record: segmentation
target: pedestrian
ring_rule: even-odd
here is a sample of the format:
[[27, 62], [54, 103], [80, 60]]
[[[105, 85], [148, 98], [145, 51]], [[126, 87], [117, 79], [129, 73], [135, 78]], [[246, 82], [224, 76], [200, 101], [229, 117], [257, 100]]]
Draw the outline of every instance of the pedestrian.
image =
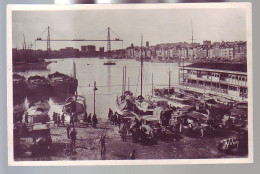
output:
[[101, 147], [101, 156], [103, 156], [104, 155], [106, 151], [105, 140], [105, 135], [102, 135], [100, 139]]
[[116, 112], [114, 113], [113, 124], [116, 125], [117, 123], [117, 116]]
[[122, 121], [122, 119], [121, 115], [117, 114], [118, 116], [118, 121], [119, 129], [120, 129]]
[[58, 127], [59, 127], [61, 123], [61, 119], [60, 114], [57, 114], [57, 123]]
[[52, 119], [54, 122], [55, 120], [55, 112], [53, 112]]
[[111, 108], [109, 108], [108, 117], [108, 118], [111, 122], [112, 115], [113, 117], [113, 112]]
[[70, 132], [71, 128], [69, 124], [67, 124], [67, 129], [66, 127], [67, 132], [67, 136], [70, 140]]
[[77, 114], [75, 112], [74, 117], [74, 121], [77, 127], [79, 121], [78, 118]]
[[83, 121], [86, 122], [88, 122], [88, 117], [87, 112], [85, 112]]
[[28, 123], [28, 113], [26, 113], [25, 116], [25, 123]]
[[135, 148], [129, 156], [130, 159], [133, 160], [135, 159], [136, 155], [136, 151]]
[[54, 125], [57, 124], [57, 120], [58, 122], [57, 118], [58, 119], [57, 117], [57, 113], [55, 113], [54, 116]]
[[95, 129], [98, 122], [96, 115], [97, 114], [94, 114], [92, 120], [92, 124]]
[[76, 145], [76, 140], [77, 132], [74, 127], [70, 134], [71, 140], [71, 150], [74, 146], [75, 149]]
[[87, 121], [90, 125], [92, 121], [91, 120], [91, 113], [90, 113], [87, 120]]
[[71, 114], [70, 116], [70, 126], [74, 125], [73, 120], [73, 116]]
[[130, 120], [127, 120], [126, 124], [127, 128], [127, 133], [130, 134], [130, 128], [131, 124]]
[[126, 142], [127, 130], [127, 126], [128, 125], [124, 124], [121, 131], [122, 138], [123, 142]]
[[62, 124], [64, 127], [65, 123], [65, 117], [64, 112], [61, 117]]

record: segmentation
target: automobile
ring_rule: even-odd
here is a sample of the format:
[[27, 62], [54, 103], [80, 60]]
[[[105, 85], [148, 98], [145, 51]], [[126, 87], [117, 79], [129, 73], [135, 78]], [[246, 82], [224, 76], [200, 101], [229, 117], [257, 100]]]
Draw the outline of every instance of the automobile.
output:
[[177, 112], [172, 112], [171, 117], [169, 121], [169, 127], [172, 132], [177, 132], [181, 133], [181, 129], [180, 127], [182, 118], [184, 115], [179, 112], [175, 111]]
[[145, 133], [147, 138], [152, 139], [159, 135], [161, 133], [161, 129], [159, 121], [159, 119], [153, 116], [143, 116], [140, 121], [141, 121], [141, 125], [142, 124], [140, 129]]
[[235, 108], [233, 108], [229, 110], [229, 114], [224, 115], [223, 119], [222, 120], [222, 126], [226, 128], [242, 128], [248, 125], [247, 121], [248, 123], [247, 119], [248, 115], [248, 111], [243, 109], [239, 109], [234, 107]]
[[34, 144], [33, 147], [33, 153], [37, 155], [42, 153], [43, 154], [48, 153], [52, 144], [52, 141], [50, 132], [50, 128], [48, 124], [39, 124], [37, 125], [33, 125], [31, 134], [33, 139]]
[[248, 102], [244, 101], [240, 102], [238, 102], [234, 104], [234, 107], [238, 108], [236, 109], [241, 109], [248, 110]]

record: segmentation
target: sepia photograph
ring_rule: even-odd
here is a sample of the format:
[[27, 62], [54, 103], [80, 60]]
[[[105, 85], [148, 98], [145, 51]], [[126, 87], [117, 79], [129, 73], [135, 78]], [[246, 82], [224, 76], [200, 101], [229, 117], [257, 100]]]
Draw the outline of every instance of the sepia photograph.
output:
[[8, 148], [8, 164], [12, 166], [65, 165], [133, 165], [156, 164], [203, 164], [226, 163], [253, 163], [253, 157], [252, 38], [252, 21], [251, 3], [189, 3], [190, 4], [168, 4], [60, 5], [9, 5], [7, 11], [7, 64]]

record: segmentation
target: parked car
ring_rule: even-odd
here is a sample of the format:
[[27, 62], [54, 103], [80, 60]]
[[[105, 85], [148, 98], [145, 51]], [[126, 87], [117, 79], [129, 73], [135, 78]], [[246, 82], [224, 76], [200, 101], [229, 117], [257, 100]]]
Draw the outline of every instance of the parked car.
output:
[[40, 125], [35, 125], [33, 126], [31, 134], [33, 139], [34, 145], [33, 150], [33, 154], [39, 155], [40, 154], [44, 154], [48, 153], [52, 144], [52, 141], [50, 131], [49, 125], [45, 124], [38, 124]]

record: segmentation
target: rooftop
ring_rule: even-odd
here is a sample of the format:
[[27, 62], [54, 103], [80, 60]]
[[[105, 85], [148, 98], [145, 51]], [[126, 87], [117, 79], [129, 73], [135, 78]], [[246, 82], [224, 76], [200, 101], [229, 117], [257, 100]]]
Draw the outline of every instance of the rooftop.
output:
[[223, 63], [196, 63], [192, 64], [185, 67], [196, 68], [208, 69], [217, 70], [234, 71], [243, 72], [247, 72], [247, 64], [239, 64]]

